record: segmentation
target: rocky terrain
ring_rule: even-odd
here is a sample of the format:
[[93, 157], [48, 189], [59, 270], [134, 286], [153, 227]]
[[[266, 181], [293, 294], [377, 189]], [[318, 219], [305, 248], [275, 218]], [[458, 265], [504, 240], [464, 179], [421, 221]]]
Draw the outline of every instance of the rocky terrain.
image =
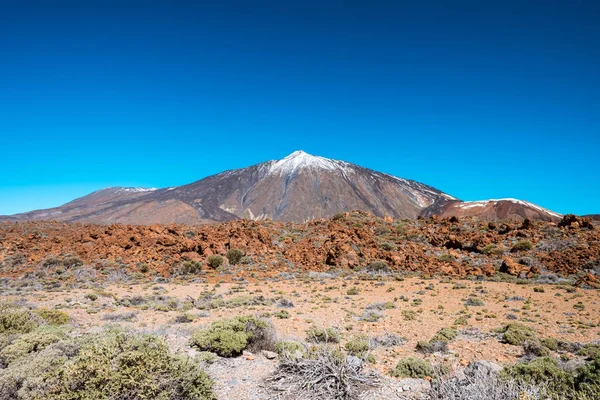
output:
[[106, 224], [118, 223], [142, 225], [179, 223], [192, 225], [227, 221], [239, 219], [302, 222], [332, 217], [335, 213], [361, 210], [381, 217], [404, 218], [438, 215], [443, 217], [458, 216], [473, 216], [488, 220], [521, 219], [535, 219], [558, 222], [561, 215], [528, 202], [512, 199], [464, 202], [425, 184], [379, 172], [346, 162], [310, 155], [302, 151], [297, 151], [280, 160], [269, 161], [241, 169], [226, 171], [183, 186], [155, 189], [133, 188], [110, 188], [98, 191], [56, 208], [29, 212], [0, 218], [9, 221], [46, 220]]
[[[600, 231], [593, 221], [568, 214], [557, 223], [533, 220], [493, 222], [466, 217], [403, 219], [383, 218], [357, 211], [303, 224], [242, 220], [210, 225], [99, 225], [53, 222], [7, 222], [0, 224], [0, 399], [77, 398], [84, 393], [91, 398], [140, 398], [268, 400], [341, 399], [351, 400], [528, 399], [597, 399], [600, 365]], [[132, 372], [136, 374], [134, 389], [130, 388]]]
[[559, 222], [562, 217], [562, 215], [543, 208], [531, 203], [515, 199], [500, 199], [498, 200], [472, 201], [467, 202], [455, 201], [451, 201], [435, 204], [421, 211], [420, 215], [426, 217], [436, 215], [440, 217], [476, 217], [481, 219], [493, 221], [498, 220], [519, 220], [526, 219]]
[[383, 218], [358, 211], [336, 214], [333, 218], [300, 224], [265, 221], [238, 220], [212, 225], [151, 225], [99, 225], [40, 222], [0, 223], [0, 275], [16, 277], [41, 270], [47, 272], [46, 264], [51, 265], [52, 259], [70, 256], [98, 271], [108, 270], [138, 272], [143, 268], [146, 274], [156, 274], [167, 277], [176, 273], [179, 265], [186, 262], [202, 263], [205, 270], [207, 260], [214, 255], [225, 256], [228, 250], [237, 249], [256, 264], [263, 266], [266, 273], [280, 273], [288, 270], [323, 271], [334, 269], [361, 270], [378, 261], [391, 271], [462, 276], [494, 276], [500, 273], [523, 278], [547, 273], [574, 276], [592, 286], [596, 285], [596, 275], [600, 273], [600, 232], [590, 220], [572, 215], [566, 216], [558, 223], [528, 220], [497, 223], [470, 218], [433, 218], [416, 220]]

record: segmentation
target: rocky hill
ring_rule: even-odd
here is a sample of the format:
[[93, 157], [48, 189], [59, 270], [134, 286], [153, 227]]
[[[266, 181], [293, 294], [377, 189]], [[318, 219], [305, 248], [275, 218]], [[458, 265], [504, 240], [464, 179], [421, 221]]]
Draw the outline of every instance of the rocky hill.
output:
[[525, 201], [514, 199], [501, 199], [497, 200], [473, 201], [468, 202], [454, 201], [440, 202], [425, 209], [421, 212], [421, 216], [428, 217], [433, 215], [437, 215], [441, 217], [449, 217], [453, 216], [462, 217], [477, 217], [484, 220], [505, 220], [514, 219], [518, 220], [531, 219], [557, 222], [561, 220], [562, 215]]
[[524, 278], [549, 274], [572, 276], [588, 285], [596, 285], [596, 278], [600, 273], [600, 230], [589, 220], [570, 215], [563, 218], [560, 223], [527, 220], [496, 223], [470, 218], [439, 218], [404, 220], [378, 217], [359, 211], [337, 215], [333, 219], [314, 221], [302, 224], [241, 220], [209, 225], [155, 225], [151, 226], [70, 224], [54, 222], [0, 223], [0, 276], [18, 277], [33, 273], [53, 276], [56, 268], [57, 279], [66, 279], [73, 273], [74, 279], [85, 270], [71, 266], [84, 264], [95, 274], [105, 277], [121, 274], [136, 273], [172, 276], [189, 269], [189, 262], [196, 266], [196, 274], [211, 270], [207, 262], [211, 255], [225, 256], [230, 249], [239, 249], [245, 256], [238, 266], [238, 272], [243, 275], [253, 271], [272, 275], [285, 272], [342, 270], [349, 269], [370, 272], [418, 272], [426, 274], [471, 275], [492, 277], [500, 273], [510, 276]]

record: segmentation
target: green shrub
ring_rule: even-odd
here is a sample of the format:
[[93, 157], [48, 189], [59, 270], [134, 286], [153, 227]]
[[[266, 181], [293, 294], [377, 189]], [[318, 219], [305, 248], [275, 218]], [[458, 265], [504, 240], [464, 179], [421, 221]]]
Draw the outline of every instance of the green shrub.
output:
[[590, 343], [585, 345], [576, 353], [582, 356], [584, 356], [589, 359], [592, 359], [600, 357], [600, 344], [596, 344]]
[[298, 355], [303, 356], [306, 352], [306, 350], [302, 344], [296, 341], [288, 340], [283, 341], [278, 341], [275, 345], [275, 350], [280, 357], [289, 359], [292, 358], [292, 359], [297, 358]]
[[19, 309], [7, 304], [0, 303], [0, 333], [12, 334], [23, 333], [27, 333], [33, 331], [41, 325], [41, 319], [30, 311], [25, 309]]
[[190, 345], [199, 348], [200, 350], [213, 352], [223, 357], [231, 357], [240, 355], [244, 350], [249, 349], [253, 351], [263, 350], [272, 350], [274, 346], [274, 334], [273, 329], [267, 321], [253, 316], [240, 316], [229, 319], [214, 321], [208, 329], [201, 329], [193, 333], [190, 341]]
[[497, 333], [502, 333], [502, 341], [509, 344], [513, 345], [522, 346], [526, 342], [538, 342], [539, 340], [537, 333], [532, 328], [522, 324], [516, 323], [512, 323], [504, 326], [499, 329]]
[[208, 257], [207, 262], [208, 266], [212, 267], [210, 268], [216, 269], [223, 265], [224, 261], [223, 257], [222, 257], [218, 255], [212, 255]]
[[358, 295], [359, 293], [359, 289], [357, 287], [353, 287], [349, 289], [348, 289], [346, 293], [348, 295]]
[[66, 256], [68, 257], [64, 257], [62, 261], [62, 265], [67, 269], [78, 267], [83, 265], [83, 261], [82, 260], [75, 256]]
[[520, 241], [515, 244], [512, 248], [511, 250], [512, 252], [527, 251], [531, 250], [533, 247], [532, 243], [530, 241], [524, 240], [525, 241]]
[[559, 346], [558, 347], [558, 342], [556, 339], [552, 338], [543, 338], [545, 339], [541, 339], [541, 344], [550, 350], [555, 351], [557, 351]]
[[567, 393], [573, 391], [575, 383], [574, 377], [560, 367], [559, 363], [554, 359], [550, 357], [540, 357], [531, 361], [518, 363], [507, 368], [503, 371], [504, 375], [509, 377], [520, 383], [546, 384], [551, 393]]
[[51, 309], [45, 308], [41, 308], [34, 311], [37, 315], [43, 319], [47, 324], [52, 325], [64, 325], [70, 322], [70, 316], [65, 312], [58, 310]]
[[43, 327], [31, 332], [19, 335], [9, 344], [0, 350], [0, 359], [2, 364], [9, 365], [15, 361], [34, 352], [39, 351], [54, 343], [58, 342], [66, 337], [66, 333], [58, 328], [48, 326], [50, 327]]
[[231, 265], [235, 265], [238, 264], [244, 255], [244, 254], [241, 250], [235, 249], [231, 249], [227, 251], [226, 256], [228, 260]]
[[287, 311], [285, 310], [281, 310], [275, 313], [274, 312], [274, 317], [278, 318], [279, 319], [286, 319], [290, 318], [291, 314]]
[[382, 243], [381, 248], [386, 251], [393, 251], [397, 250], [397, 248], [395, 244], [391, 243]]
[[202, 263], [196, 260], [187, 260], [180, 263], [174, 272], [181, 275], [194, 275], [200, 273], [202, 267]]
[[171, 354], [165, 341], [157, 337], [148, 335], [140, 335], [118, 332], [98, 337], [83, 346], [77, 355], [66, 363], [55, 372], [61, 384], [53, 390], [50, 398], [61, 399], [107, 399], [122, 398], [174, 400], [182, 398], [204, 400], [215, 399], [210, 378], [197, 363], [186, 357], [176, 357]]
[[397, 364], [395, 368], [390, 371], [391, 375], [398, 378], [418, 378], [422, 379], [426, 377], [433, 377], [433, 369], [429, 363], [421, 359], [413, 357], [408, 357], [400, 360]]
[[480, 252], [486, 255], [501, 255], [504, 253], [504, 249], [500, 246], [500, 247], [495, 244], [487, 244]]
[[350, 355], [358, 357], [362, 359], [367, 359], [369, 355], [370, 349], [371, 348], [370, 343], [368, 336], [364, 335], [360, 335], [352, 338], [345, 344], [345, 348]]
[[453, 328], [447, 327], [440, 330], [436, 333], [436, 335], [429, 341], [442, 341], [449, 342], [455, 339], [458, 335], [458, 331]]
[[341, 340], [341, 334], [337, 329], [333, 328], [320, 328], [312, 327], [306, 331], [307, 339], [312, 342], [319, 343], [339, 343]]
[[42, 330], [23, 335], [14, 341], [23, 350], [21, 355], [0, 371], [0, 399], [27, 400], [43, 399], [68, 400], [150, 399], [165, 400], [193, 399], [198, 400], [213, 400], [212, 381], [196, 362], [186, 357], [179, 357], [171, 354], [165, 341], [155, 336], [133, 334], [115, 330], [75, 339], [67, 338], [57, 341], [56, 333], [62, 339], [64, 335], [57, 327], [48, 327], [42, 336]]
[[366, 270], [369, 272], [389, 272], [389, 268], [388, 264], [384, 261], [378, 260], [374, 261], [373, 261], [367, 265]]
[[480, 307], [485, 305], [485, 304], [481, 299], [473, 297], [469, 297], [465, 302], [465, 306], [478, 306]]

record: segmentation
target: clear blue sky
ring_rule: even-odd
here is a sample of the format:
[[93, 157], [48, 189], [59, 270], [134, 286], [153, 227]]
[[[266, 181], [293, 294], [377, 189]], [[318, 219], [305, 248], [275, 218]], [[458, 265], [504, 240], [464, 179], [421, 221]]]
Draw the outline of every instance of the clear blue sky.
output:
[[283, 157], [297, 149], [427, 183], [464, 200], [509, 197], [525, 199], [560, 212], [600, 213], [600, 3], [596, 1], [356, 1], [160, 1], [146, 0], [0, 1], [0, 215], [58, 205], [96, 189], [116, 185], [162, 187], [188, 183], [218, 172]]

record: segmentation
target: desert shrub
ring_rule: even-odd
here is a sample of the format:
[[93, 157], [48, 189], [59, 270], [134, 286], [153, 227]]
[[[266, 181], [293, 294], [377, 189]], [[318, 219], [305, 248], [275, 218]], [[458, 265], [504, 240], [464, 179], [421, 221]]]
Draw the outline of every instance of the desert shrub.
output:
[[291, 315], [288, 311], [284, 310], [281, 310], [276, 312], [272, 315], [276, 318], [281, 319], [288, 319], [292, 316]]
[[341, 339], [341, 333], [336, 329], [331, 327], [327, 328], [322, 328], [312, 327], [306, 331], [307, 337], [310, 342], [319, 343], [339, 343]]
[[61, 384], [52, 391], [53, 399], [112, 399], [116, 398], [145, 399], [215, 399], [211, 380], [196, 362], [186, 357], [178, 357], [171, 354], [165, 341], [155, 336], [118, 332], [98, 337], [83, 346], [76, 357], [67, 362], [55, 372]]
[[385, 317], [385, 315], [381, 312], [374, 310], [365, 310], [361, 316], [358, 318], [362, 321], [369, 322], [376, 322]]
[[248, 265], [253, 263], [254, 262], [252, 258], [252, 257], [247, 256], [244, 256], [239, 260], [239, 264]]
[[392, 243], [388, 243], [386, 242], [381, 244], [381, 248], [386, 251], [394, 251], [397, 249], [396, 245]]
[[439, 352], [443, 353], [447, 352], [448, 348], [448, 341], [418, 341], [416, 345], [416, 349], [422, 353], [427, 354], [431, 354]]
[[522, 346], [525, 357], [530, 358], [541, 357], [550, 355], [549, 349], [544, 346], [538, 341], [525, 341]]
[[[171, 354], [165, 341], [157, 337], [148, 335], [139, 335], [113, 330], [96, 335], [75, 339], [65, 339], [58, 341], [52, 336], [44, 338], [32, 335], [40, 332], [23, 335], [20, 340], [34, 340], [37, 344], [31, 352], [17, 359], [6, 368], [0, 370], [0, 398], [19, 400], [50, 399], [63, 400], [155, 399], [160, 400], [176, 400], [183, 399], [210, 400], [215, 399], [212, 389], [212, 382], [197, 363], [186, 357], [178, 357]], [[47, 328], [59, 332], [57, 328], [51, 327]], [[32, 349], [29, 344], [23, 348]]]
[[378, 273], [386, 273], [390, 271], [388, 264], [385, 261], [377, 260], [369, 263], [366, 268], [365, 268], [367, 272]]
[[368, 310], [381, 310], [392, 309], [396, 308], [396, 306], [393, 302], [389, 301], [387, 302], [382, 302], [372, 303], [366, 306], [365, 309]]
[[174, 272], [180, 275], [194, 275], [200, 273], [202, 267], [202, 263], [196, 260], [187, 260], [180, 263], [177, 267]]
[[455, 261], [455, 257], [450, 254], [443, 254], [438, 257], [439, 261], [443, 262], [447, 262], [449, 263]]
[[511, 250], [513, 252], [527, 251], [532, 250], [533, 246], [531, 242], [527, 240], [523, 240], [516, 243], [514, 245]]
[[71, 317], [67, 313], [63, 311], [45, 308], [40, 308], [36, 310], [35, 309], [34, 313], [43, 319], [47, 324], [52, 325], [63, 325], [69, 323]]
[[12, 268], [21, 266], [27, 262], [27, 257], [22, 253], [16, 253], [9, 255], [4, 258], [4, 262], [8, 267]]
[[555, 351], [557, 351], [559, 347], [559, 344], [557, 340], [553, 338], [543, 338], [545, 339], [541, 339], [541, 344], [550, 350]]
[[98, 298], [99, 297], [98, 294], [94, 293], [88, 293], [84, 295], [84, 299], [85, 298], [91, 301], [96, 301]]
[[421, 341], [417, 342], [416, 349], [421, 352], [426, 354], [430, 354], [438, 352], [446, 352], [448, 343], [453, 340], [458, 336], [458, 331], [453, 328], [442, 328], [428, 341]]
[[1, 364], [8, 365], [19, 359], [28, 355], [31, 353], [39, 351], [50, 345], [59, 341], [66, 337], [65, 332], [55, 327], [47, 326], [49, 327], [43, 327], [31, 332], [19, 335], [0, 351], [0, 356]]
[[348, 289], [346, 293], [348, 295], [358, 295], [360, 291], [359, 290], [356, 286], [353, 287]]
[[341, 220], [345, 218], [345, 213], [340, 212], [338, 213], [337, 213], [332, 216], [332, 220], [337, 221], [337, 220]]
[[276, 306], [278, 307], [285, 308], [292, 308], [294, 307], [294, 303], [290, 300], [285, 298], [279, 298], [281, 299], [277, 300]]
[[40, 267], [45, 268], [53, 268], [58, 266], [62, 263], [61, 262], [59, 258], [53, 255], [50, 255], [40, 262]]
[[433, 369], [431, 365], [427, 362], [421, 359], [413, 357], [408, 357], [400, 360], [397, 364], [390, 372], [391, 375], [398, 378], [418, 378], [433, 377]]
[[351, 355], [356, 356], [362, 359], [365, 359], [369, 352], [371, 347], [369, 338], [365, 335], [360, 335], [352, 337], [345, 345], [345, 350]]
[[436, 334], [431, 340], [432, 341], [444, 341], [449, 342], [455, 339], [458, 335], [458, 331], [453, 328], [447, 327], [439, 330]]
[[235, 249], [229, 249], [226, 254], [226, 257], [231, 265], [235, 265], [239, 263], [244, 254], [241, 250]]
[[251, 316], [240, 316], [229, 319], [214, 321], [208, 329], [201, 329], [193, 333], [190, 341], [190, 345], [205, 351], [211, 351], [223, 357], [231, 357], [239, 355], [246, 349], [253, 351], [266, 350], [271, 350], [274, 348], [275, 338], [274, 329], [266, 320]]
[[174, 318], [173, 322], [178, 323], [189, 323], [193, 322], [195, 318], [191, 315], [187, 313], [184, 313], [179, 315]]
[[378, 336], [371, 337], [371, 343], [372, 347], [379, 347], [379, 346], [388, 348], [390, 347], [394, 347], [402, 345], [406, 342], [406, 339], [394, 333], [385, 333]]
[[470, 366], [465, 369], [463, 376], [462, 374], [453, 374], [446, 376], [437, 376], [433, 384], [429, 393], [431, 400], [516, 400], [528, 400], [539, 399], [541, 391], [539, 386], [528, 384], [520, 384], [511, 379], [502, 379], [499, 373], [489, 368], [470, 368]]
[[235, 308], [248, 306], [271, 305], [273, 301], [262, 296], [254, 296], [242, 295], [244, 296], [239, 296], [228, 299], [207, 297], [196, 302], [195, 305], [198, 309], [205, 310], [209, 309], [230, 308]]
[[465, 302], [465, 306], [484, 306], [485, 304], [481, 299], [473, 297], [469, 297]]
[[208, 257], [207, 262], [208, 266], [209, 266], [214, 269], [216, 269], [223, 265], [224, 261], [223, 257], [218, 255], [212, 255]]
[[305, 354], [306, 350], [302, 344], [296, 341], [290, 340], [284, 340], [282, 341], [278, 341], [275, 345], [275, 350], [280, 357], [293, 358], [297, 357], [301, 357]]
[[532, 328], [522, 324], [516, 323], [510, 323], [498, 329], [498, 333], [502, 333], [502, 341], [509, 344], [514, 345], [520, 346], [527, 342], [538, 342], [539, 340], [537, 333]]
[[528, 384], [546, 384], [550, 393], [562, 393], [566, 394], [574, 391], [575, 381], [573, 376], [562, 368], [556, 360], [550, 357], [541, 357], [530, 361], [518, 363], [507, 368], [503, 371], [504, 376], [514, 380], [519, 383]]
[[487, 245], [481, 249], [481, 253], [487, 255], [502, 255], [504, 252], [504, 248], [495, 244], [489, 244]]
[[402, 313], [402, 316], [405, 321], [409, 321], [416, 320], [416, 312], [413, 310], [402, 310], [401, 315]]
[[313, 348], [309, 357], [303, 358], [281, 358], [277, 369], [267, 380], [268, 387], [275, 392], [284, 392], [298, 394], [298, 398], [304, 398], [328, 400], [351, 400], [358, 399], [365, 387], [376, 385], [376, 376], [372, 373], [363, 370], [363, 362], [356, 357], [345, 357], [338, 349], [331, 346], [321, 345]]
[[83, 261], [77, 257], [75, 256], [65, 256], [62, 261], [62, 265], [67, 269], [75, 268], [83, 265]]
[[131, 321], [136, 318], [137, 314], [136, 312], [132, 311], [128, 312], [116, 313], [115, 312], [106, 314], [103, 315], [101, 319], [107, 321]]
[[595, 358], [600, 357], [600, 344], [589, 343], [584, 345], [578, 350], [577, 349], [577, 354], [578, 354], [587, 358], [591, 359]]
[[7, 304], [0, 303], [0, 333], [10, 334], [27, 333], [33, 331], [41, 325], [42, 319], [34, 314], [30, 311], [25, 309], [20, 309]]

